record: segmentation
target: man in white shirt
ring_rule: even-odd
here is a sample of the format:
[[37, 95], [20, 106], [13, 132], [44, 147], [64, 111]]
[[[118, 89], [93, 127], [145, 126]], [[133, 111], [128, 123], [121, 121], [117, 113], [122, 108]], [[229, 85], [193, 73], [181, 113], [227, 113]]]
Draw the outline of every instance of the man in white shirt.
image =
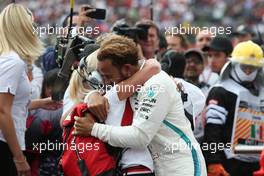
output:
[[[151, 152], [155, 168], [155, 175], [161, 176], [180, 176], [184, 175], [191, 176], [206, 176], [206, 170], [205, 163], [199, 145], [195, 139], [192, 132], [190, 123], [184, 114], [184, 110], [180, 94], [176, 89], [176, 86], [172, 79], [164, 72], [160, 72], [149, 79], [135, 94], [135, 111], [132, 126], [120, 127], [107, 125], [96, 123], [90, 118], [76, 118], [75, 127], [75, 135], [91, 135], [100, 139], [108, 143], [113, 146], [126, 147], [140, 149], [148, 146]], [[137, 62], [138, 55], [136, 45], [132, 40], [119, 36], [113, 35], [104, 41], [101, 45], [98, 55], [98, 69], [106, 85], [111, 85], [119, 83], [135, 74], [139, 69]], [[113, 88], [118, 92], [117, 87]]]

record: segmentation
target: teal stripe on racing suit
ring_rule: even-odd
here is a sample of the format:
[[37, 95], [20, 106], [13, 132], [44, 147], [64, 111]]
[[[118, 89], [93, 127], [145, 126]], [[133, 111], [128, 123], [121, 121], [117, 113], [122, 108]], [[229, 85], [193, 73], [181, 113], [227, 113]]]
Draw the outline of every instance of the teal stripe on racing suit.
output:
[[194, 166], [194, 176], [201, 176], [201, 171], [200, 164], [197, 153], [192, 144], [190, 139], [185, 135], [183, 131], [182, 131], [171, 123], [166, 120], [163, 120], [163, 123], [168, 127], [178, 134], [186, 143], [191, 149], [193, 162]]

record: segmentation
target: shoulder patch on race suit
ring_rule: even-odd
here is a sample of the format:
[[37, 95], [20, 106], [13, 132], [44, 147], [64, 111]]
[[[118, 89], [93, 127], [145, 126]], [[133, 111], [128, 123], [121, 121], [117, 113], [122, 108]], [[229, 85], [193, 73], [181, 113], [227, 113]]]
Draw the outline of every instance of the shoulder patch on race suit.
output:
[[218, 104], [218, 100], [212, 99], [211, 99], [208, 104], [213, 104], [217, 105]]
[[153, 84], [155, 85], [151, 85], [151, 86], [146, 88], [146, 90], [145, 90], [147, 95], [149, 98], [153, 98], [160, 90], [160, 86], [157, 84]]

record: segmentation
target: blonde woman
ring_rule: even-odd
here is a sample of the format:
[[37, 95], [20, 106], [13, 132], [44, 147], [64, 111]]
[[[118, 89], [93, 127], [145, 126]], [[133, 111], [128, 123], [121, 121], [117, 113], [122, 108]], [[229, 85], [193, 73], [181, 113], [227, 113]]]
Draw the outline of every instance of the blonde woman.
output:
[[11, 4], [4, 8], [0, 15], [0, 149], [1, 153], [0, 162], [0, 173], [6, 176], [23, 175], [30, 175], [30, 168], [24, 156], [22, 151], [25, 150], [25, 137], [27, 110], [37, 108], [44, 107], [53, 101], [49, 99], [35, 100], [30, 103], [30, 97], [31, 89], [29, 80], [26, 71], [28, 64], [32, 64], [34, 60], [41, 55], [43, 50], [41, 42], [33, 29], [33, 19], [32, 14], [29, 10], [18, 4]]

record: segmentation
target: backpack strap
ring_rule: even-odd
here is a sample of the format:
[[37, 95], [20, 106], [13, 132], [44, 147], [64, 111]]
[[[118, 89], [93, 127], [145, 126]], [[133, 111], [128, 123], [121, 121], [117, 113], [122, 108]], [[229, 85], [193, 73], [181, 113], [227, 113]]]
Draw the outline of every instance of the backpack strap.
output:
[[[78, 161], [77, 160], [77, 165], [78, 165], [82, 176], [90, 176], [87, 166], [85, 162], [85, 160], [81, 159], [79, 152], [78, 147], [75, 147], [75, 151]], [[69, 126], [64, 128], [66, 135], [65, 133], [65, 137], [63, 141], [63, 144], [66, 144], [66, 140], [67, 141], [71, 131], [71, 128], [73, 127]], [[64, 149], [62, 152], [62, 153], [59, 158], [59, 163], [58, 168], [59, 166], [58, 173], [59, 171], [58, 175], [62, 175], [60, 174], [63, 173], [61, 160], [64, 153]], [[74, 136], [72, 144], [76, 145], [75, 144], [76, 136], [75, 138]]]
[[[90, 176], [89, 171], [84, 159], [81, 158], [79, 152], [78, 147], [75, 147], [75, 151], [77, 158], [78, 159], [77, 164], [79, 167], [80, 171], [82, 175], [83, 176]], [[75, 146], [75, 142], [76, 138], [74, 135], [73, 142], [72, 142]]]

